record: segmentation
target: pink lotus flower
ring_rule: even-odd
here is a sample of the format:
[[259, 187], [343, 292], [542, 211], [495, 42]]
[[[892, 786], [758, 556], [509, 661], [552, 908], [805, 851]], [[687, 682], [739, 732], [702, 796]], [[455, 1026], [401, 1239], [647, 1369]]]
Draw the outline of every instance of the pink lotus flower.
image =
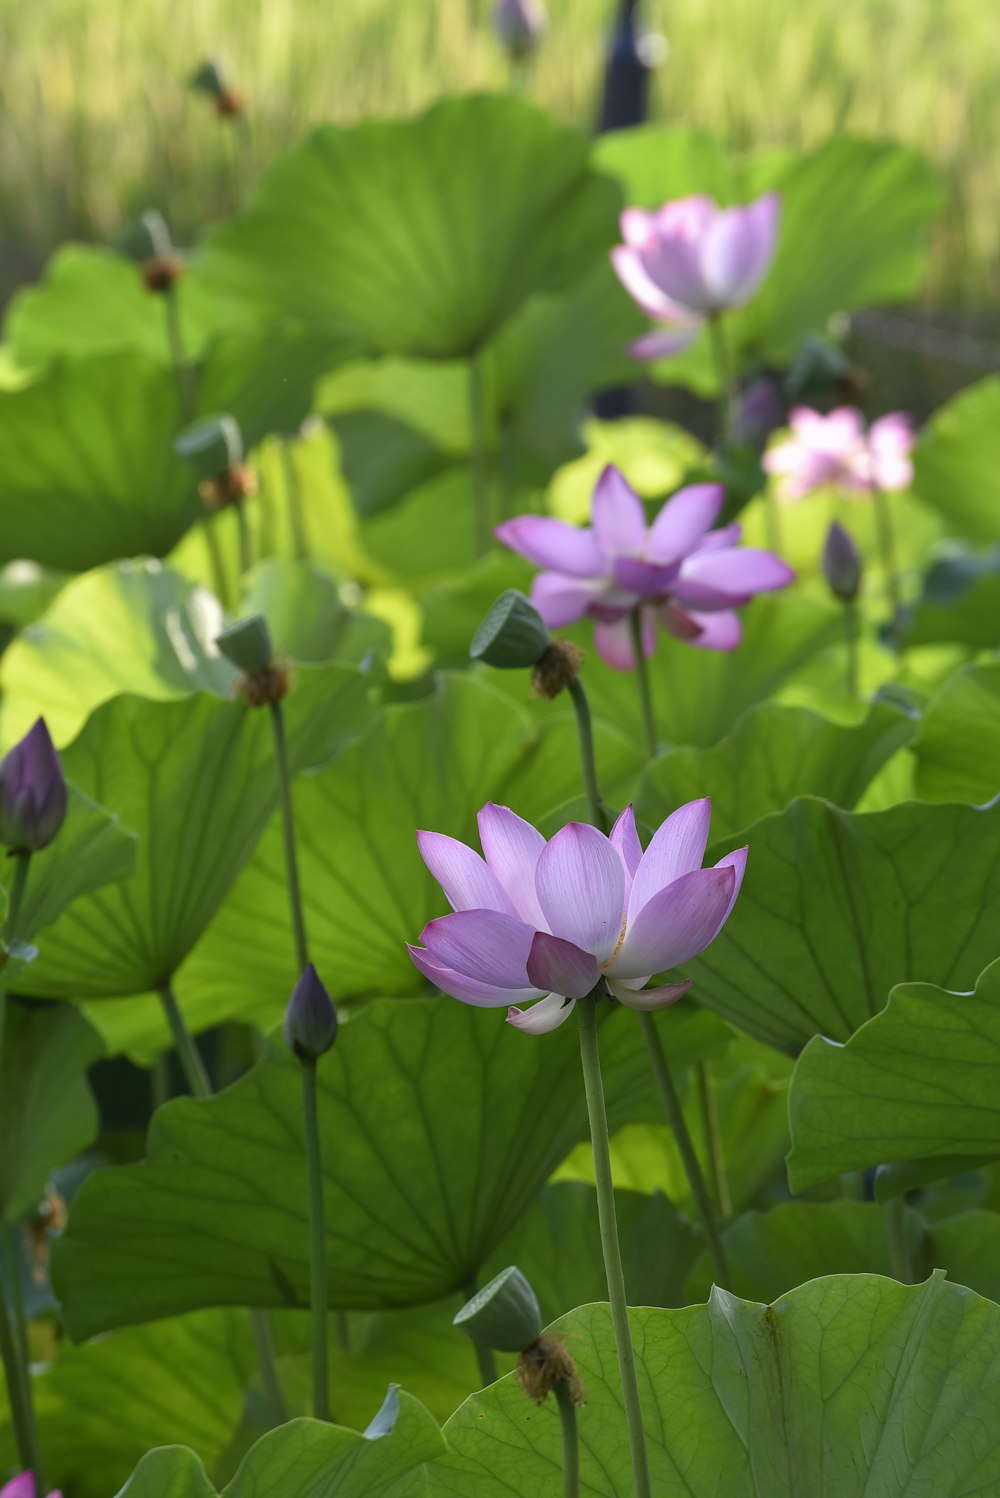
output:
[[765, 471], [775, 478], [777, 498], [792, 504], [820, 487], [835, 487], [847, 495], [867, 495], [875, 488], [886, 491], [908, 488], [913, 476], [911, 453], [916, 438], [910, 420], [902, 413], [894, 413], [875, 420], [867, 430], [861, 412], [851, 407], [840, 407], [826, 415], [801, 406], [789, 414], [791, 436], [771, 447], [762, 460]]
[[605, 468], [593, 492], [591, 528], [577, 528], [550, 517], [524, 516], [503, 523], [494, 534], [510, 548], [545, 569], [534, 580], [530, 599], [549, 628], [561, 628], [587, 615], [596, 619], [595, 646], [602, 658], [615, 669], [633, 669], [635, 661], [628, 617], [637, 607], [641, 611], [644, 654], [649, 656], [655, 648], [657, 621], [671, 634], [703, 648], [729, 650], [739, 645], [743, 628], [735, 611], [758, 593], [784, 587], [794, 575], [785, 563], [767, 551], [738, 547], [742, 529], [737, 523], [711, 532], [724, 500], [722, 485], [710, 484], [689, 485], [670, 498], [648, 528], [642, 503], [616, 467]]
[[708, 196], [691, 196], [665, 204], [656, 214], [632, 207], [623, 213], [620, 221], [624, 244], [611, 250], [613, 266], [624, 287], [647, 315], [667, 327], [638, 339], [629, 349], [637, 358], [650, 359], [668, 357], [689, 346], [706, 320], [728, 309], [744, 305], [757, 290], [774, 257], [779, 215], [779, 198], [771, 192], [747, 206], [722, 209]]
[[[26, 1471], [8, 1482], [0, 1491], [0, 1498], [36, 1498], [36, 1483], [32, 1471]], [[60, 1492], [54, 1491], [49, 1494], [49, 1498], [63, 1498]]]
[[[484, 857], [452, 837], [422, 830], [417, 835], [421, 856], [453, 907], [453, 913], [429, 922], [421, 934], [422, 946], [407, 947], [416, 966], [437, 987], [463, 1002], [480, 1007], [508, 1007], [508, 1022], [533, 1035], [552, 1030], [567, 1020], [576, 1000], [591, 992], [602, 978], [613, 997], [635, 1010], [653, 1010], [673, 1002], [689, 989], [686, 981], [646, 990], [651, 974], [683, 965], [711, 943], [729, 916], [743, 880], [747, 848], [729, 854], [712, 868], [701, 868], [708, 837], [711, 804], [705, 799], [686, 804], [666, 818], [643, 853], [630, 806], [619, 817], [609, 837], [587, 824], [568, 823], [547, 842], [535, 828], [507, 808], [489, 803], [478, 815]], [[525, 1012], [517, 1006], [529, 1000], [541, 1000]]]

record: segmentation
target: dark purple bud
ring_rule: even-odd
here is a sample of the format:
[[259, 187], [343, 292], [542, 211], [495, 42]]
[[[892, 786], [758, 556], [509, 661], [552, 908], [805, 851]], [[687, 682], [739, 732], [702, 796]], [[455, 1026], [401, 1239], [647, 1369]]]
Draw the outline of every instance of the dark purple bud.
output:
[[314, 1062], [331, 1048], [335, 1040], [338, 1027], [337, 1011], [328, 992], [311, 963], [305, 969], [290, 998], [284, 1022], [284, 1035], [288, 1047], [301, 1062]]
[[740, 394], [735, 412], [734, 434], [737, 440], [757, 446], [763, 446], [771, 432], [785, 424], [786, 410], [781, 390], [781, 382], [775, 375], [764, 374], [756, 379]]
[[541, 0], [497, 0], [493, 15], [493, 24], [496, 35], [513, 60], [520, 61], [532, 54], [540, 44], [547, 26], [547, 16]]
[[67, 788], [59, 756], [43, 719], [39, 718], [31, 730], [0, 762], [0, 842], [16, 852], [39, 851], [51, 842], [61, 827], [67, 812]]
[[862, 571], [862, 561], [856, 545], [848, 532], [838, 522], [833, 522], [829, 528], [823, 549], [822, 562], [823, 572], [832, 591], [842, 601], [849, 602], [854, 600], [859, 590]]

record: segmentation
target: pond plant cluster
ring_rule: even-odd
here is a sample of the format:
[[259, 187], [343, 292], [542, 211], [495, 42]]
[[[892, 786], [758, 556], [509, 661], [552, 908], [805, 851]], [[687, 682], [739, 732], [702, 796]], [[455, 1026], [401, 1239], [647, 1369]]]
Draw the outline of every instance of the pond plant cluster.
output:
[[[68, 245], [8, 310], [0, 375], [0, 838], [5, 846], [0, 1075], [3, 1498], [500, 1498], [1000, 1495], [1000, 382], [973, 384], [919, 428], [849, 361], [839, 340], [853, 311], [915, 294], [942, 194], [932, 171], [908, 148], [840, 136], [810, 151], [734, 155], [715, 137], [675, 123], [587, 139], [512, 94], [448, 98], [416, 118], [319, 129], [268, 171], [233, 217], [181, 249], [154, 208], [107, 250]], [[601, 420], [594, 399], [641, 380], [649, 412], [667, 385], [713, 402], [712, 444], [649, 413]], [[91, 1084], [119, 1056], [149, 1079], [142, 1158], [99, 1114]], [[240, 160], [242, 93], [210, 66], [198, 73]]]

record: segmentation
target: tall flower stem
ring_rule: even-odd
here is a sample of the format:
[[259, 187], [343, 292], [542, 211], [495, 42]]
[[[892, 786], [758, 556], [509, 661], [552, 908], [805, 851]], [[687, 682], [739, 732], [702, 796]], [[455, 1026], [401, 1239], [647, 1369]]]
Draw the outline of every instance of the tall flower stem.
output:
[[885, 577], [886, 595], [894, 623], [900, 614], [901, 605], [895, 535], [887, 493], [878, 486], [873, 486], [872, 495], [880, 557]]
[[721, 1288], [731, 1289], [731, 1280], [727, 1260], [712, 1205], [671, 1074], [665, 1057], [653, 1014], [640, 1011], [639, 1019], [657, 1087], [678, 1146], [717, 1281]]
[[563, 1498], [579, 1498], [579, 1447], [576, 1408], [571, 1396], [566, 1379], [561, 1379], [556, 1383], [554, 1391], [559, 1411], [562, 1433], [563, 1455]]
[[6, 911], [2, 931], [3, 952], [0, 952], [0, 1074], [2, 1074], [3, 1051], [6, 1022], [7, 992], [10, 979], [6, 970], [9, 959], [8, 948], [17, 935], [19, 917], [29, 870], [31, 855], [30, 851], [19, 851], [14, 856], [13, 876], [10, 882]]
[[297, 560], [305, 559], [309, 553], [309, 548], [302, 502], [302, 493], [296, 468], [292, 442], [286, 436], [280, 440], [280, 447], [289, 525], [292, 537], [293, 551]]
[[304, 972], [309, 960], [301, 893], [291, 792], [291, 779], [283, 714], [280, 702], [272, 702], [270, 707], [281, 810], [287, 883], [293, 925], [298, 973]]
[[859, 614], [856, 600], [852, 599], [843, 602], [843, 617], [846, 653], [846, 683], [849, 696], [856, 697], [859, 691]]
[[580, 752], [581, 771], [590, 822], [605, 834], [608, 828], [597, 777], [592, 721], [587, 693], [577, 677], [571, 683], [569, 689], [576, 715]]
[[317, 1102], [317, 1064], [315, 1059], [303, 1058], [301, 1065], [305, 1142], [310, 1208], [313, 1409], [314, 1418], [322, 1420], [330, 1420], [327, 1337], [327, 1283], [323, 1184]]
[[610, 1157], [608, 1127], [598, 1048], [596, 994], [583, 999], [578, 1006], [581, 1060], [592, 1143], [600, 1231], [614, 1334], [621, 1379], [636, 1498], [651, 1498], [652, 1492], [635, 1357], [631, 1339], [617, 1225]]
[[187, 361], [181, 324], [179, 300], [175, 285], [171, 284], [162, 292], [168, 338], [174, 375], [177, 385], [182, 418], [186, 424], [194, 419], [196, 407], [194, 393], [191, 382], [191, 370]]
[[715, 1197], [721, 1218], [726, 1219], [732, 1215], [732, 1205], [720, 1121], [711, 1079], [711, 1070], [707, 1062], [701, 1062], [695, 1067], [707, 1156], [711, 1162], [715, 1191]]
[[481, 360], [478, 355], [473, 355], [469, 362], [469, 385], [470, 457], [473, 488], [474, 554], [477, 559], [485, 555], [489, 549], [491, 536], [488, 451], [487, 446], [485, 385]]
[[0, 1277], [0, 1360], [3, 1366], [19, 1462], [23, 1469], [33, 1471], [40, 1492], [46, 1491], [42, 1474], [30, 1387], [30, 1372], [21, 1354], [12, 1303], [12, 1287], [7, 1284], [7, 1263], [4, 1255]]
[[905, 1284], [912, 1284], [915, 1280], [906, 1236], [905, 1201], [903, 1195], [897, 1195], [888, 1200], [883, 1207], [887, 1244], [892, 1277]]
[[722, 446], [728, 445], [731, 439], [738, 396], [738, 388], [721, 315], [716, 313], [707, 320], [719, 390], [716, 421], [716, 442]]
[[[164, 984], [160, 991], [161, 1000], [181, 1066], [190, 1090], [195, 1097], [205, 1098], [213, 1096], [212, 1086], [193, 1037], [187, 1026], [170, 984]], [[249, 1313], [264, 1389], [274, 1424], [279, 1425], [285, 1423], [286, 1415], [276, 1367], [273, 1337], [266, 1312], [258, 1308], [250, 1308]]]
[[630, 631], [635, 662], [635, 667], [647, 754], [651, 758], [657, 754], [657, 735], [647, 661], [643, 649], [641, 612], [637, 607], [629, 616]]
[[236, 506], [239, 541], [241, 575], [245, 576], [252, 566], [253, 552], [251, 531], [246, 507], [246, 500], [242, 499], [236, 502]]

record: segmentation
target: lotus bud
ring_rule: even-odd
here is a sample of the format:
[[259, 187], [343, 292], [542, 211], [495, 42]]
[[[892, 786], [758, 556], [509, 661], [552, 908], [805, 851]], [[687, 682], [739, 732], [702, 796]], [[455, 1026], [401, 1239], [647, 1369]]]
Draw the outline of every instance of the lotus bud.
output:
[[231, 625], [217, 637], [215, 643], [221, 654], [243, 673], [236, 685], [236, 690], [250, 708], [277, 704], [287, 695], [291, 685], [291, 674], [286, 665], [274, 658], [270, 633], [265, 619], [258, 614]]
[[318, 976], [314, 966], [310, 962], [304, 971], [293, 991], [287, 1007], [283, 1028], [284, 1037], [290, 1050], [304, 1064], [313, 1064], [334, 1045], [338, 1027], [338, 1018], [335, 1006], [327, 990]]
[[827, 581], [834, 595], [847, 604], [857, 597], [860, 586], [862, 571], [861, 557], [851, 536], [839, 523], [833, 522], [829, 528], [822, 552], [822, 568]]
[[60, 759], [43, 718], [39, 718], [27, 735], [9, 751], [0, 763], [0, 842], [15, 852], [36, 852], [47, 846], [60, 830], [67, 812], [68, 794]]
[[493, 14], [493, 28], [500, 42], [514, 62], [521, 62], [535, 52], [540, 45], [547, 28], [547, 14], [540, 0], [497, 0]]
[[186, 271], [185, 261], [173, 245], [166, 221], [157, 210], [149, 210], [124, 232], [116, 244], [120, 252], [140, 266], [143, 281], [148, 291], [161, 293], [168, 291]]
[[[4, 1485], [0, 1490], [0, 1498], [40, 1498], [33, 1472], [29, 1470], [23, 1472]], [[52, 1491], [47, 1498], [62, 1498], [61, 1492]]]
[[519, 590], [509, 589], [498, 598], [477, 630], [470, 645], [470, 657], [507, 670], [535, 667], [550, 647], [550, 637], [541, 616], [527, 598]]
[[243, 113], [244, 103], [243, 97], [233, 85], [223, 64], [218, 59], [206, 59], [195, 72], [190, 81], [192, 90], [206, 94], [212, 99], [219, 118], [233, 118]]
[[467, 1302], [453, 1319], [453, 1324], [462, 1329], [479, 1346], [502, 1352], [520, 1352], [536, 1343], [542, 1331], [541, 1311], [534, 1291], [527, 1279], [517, 1266], [512, 1265], [501, 1272]]

